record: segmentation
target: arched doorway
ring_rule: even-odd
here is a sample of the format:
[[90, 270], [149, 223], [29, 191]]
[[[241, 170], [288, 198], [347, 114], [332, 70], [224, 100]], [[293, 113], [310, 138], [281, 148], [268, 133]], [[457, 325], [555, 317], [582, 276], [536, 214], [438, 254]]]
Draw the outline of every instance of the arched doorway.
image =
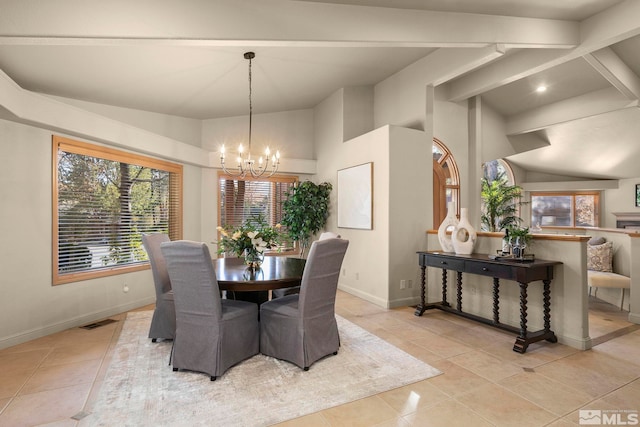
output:
[[438, 139], [434, 137], [432, 150], [433, 158], [433, 216], [434, 220], [433, 225], [434, 229], [438, 228], [447, 215], [447, 207], [449, 202], [454, 202], [457, 216], [459, 212], [459, 174], [457, 166], [452, 154], [448, 148]]

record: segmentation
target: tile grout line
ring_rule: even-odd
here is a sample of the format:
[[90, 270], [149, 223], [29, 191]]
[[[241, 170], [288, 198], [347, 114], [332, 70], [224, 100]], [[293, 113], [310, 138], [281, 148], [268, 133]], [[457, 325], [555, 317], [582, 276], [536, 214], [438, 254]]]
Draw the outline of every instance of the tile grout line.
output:
[[91, 384], [91, 386], [81, 410], [79, 414], [75, 414], [74, 417], [83, 414], [91, 414], [87, 412], [89, 404], [97, 398], [101, 387], [98, 387], [98, 378], [103, 372], [105, 368], [104, 375], [106, 379], [107, 370], [113, 356], [113, 353], [119, 340], [122, 329], [127, 316], [128, 311], [122, 319], [118, 319], [118, 324], [114, 329], [113, 333], [109, 341], [109, 344], [103, 356], [99, 367]]

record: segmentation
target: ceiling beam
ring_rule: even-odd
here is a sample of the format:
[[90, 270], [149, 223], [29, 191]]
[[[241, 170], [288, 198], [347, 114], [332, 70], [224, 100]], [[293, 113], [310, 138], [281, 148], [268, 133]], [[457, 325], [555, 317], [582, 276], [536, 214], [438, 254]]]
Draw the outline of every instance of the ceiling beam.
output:
[[640, 34], [640, 22], [637, 18], [640, 14], [640, 1], [634, 0], [627, 0], [596, 15], [580, 23], [581, 37], [581, 42], [575, 49], [567, 50], [528, 50], [507, 56], [503, 59], [497, 62], [472, 73], [451, 83], [449, 90], [451, 101], [457, 102], [483, 93], [500, 86], [537, 73], [596, 51], [627, 38]]
[[[411, 118], [404, 115], [403, 109], [394, 109], [385, 119], [387, 123], [393, 123], [411, 127], [411, 123], [419, 123], [424, 120], [425, 108], [425, 102], [424, 93], [417, 91], [416, 87], [425, 86], [435, 86], [446, 80], [456, 77], [468, 71], [471, 67], [475, 67], [488, 62], [502, 54], [494, 45], [480, 49], [438, 49], [421, 59], [411, 64], [375, 85], [374, 90], [374, 105], [383, 101], [387, 103], [401, 105], [412, 105], [414, 114]], [[411, 85], [402, 84], [403, 81], [412, 81]], [[374, 116], [374, 121], [378, 120]]]
[[640, 1], [634, 0], [626, 0], [599, 13], [585, 20], [580, 23], [580, 30], [581, 38], [579, 50], [583, 47], [588, 50], [582, 53], [591, 52], [605, 47], [640, 34]]
[[453, 102], [459, 102], [528, 76], [565, 62], [567, 51], [544, 49], [526, 50], [511, 54], [468, 75], [451, 82], [449, 86], [449, 100]]
[[551, 104], [509, 117], [507, 121], [506, 130], [506, 135], [515, 135], [532, 132], [559, 124], [626, 108], [638, 107], [638, 100], [631, 101], [621, 94], [614, 88], [607, 88]]
[[435, 87], [486, 64], [502, 56], [504, 53], [500, 46], [489, 46], [483, 49], [439, 49], [427, 56], [425, 59], [428, 63], [428, 74], [434, 77], [428, 81]]
[[386, 46], [429, 47], [483, 47], [500, 42], [507, 47], [532, 47], [565, 48], [577, 46], [580, 36], [578, 23], [569, 21], [462, 13], [442, 12], [279, 0], [218, 0], [214, 2], [202, 0], [184, 0], [180, 2], [162, 2], [159, 8], [157, 0], [112, 0], [108, 2], [59, 0], [55, 2], [45, 2], [33, 0], [6, 0], [0, 17], [0, 44], [94, 44], [105, 45], [151, 43], [204, 46]]
[[584, 59], [626, 97], [631, 100], [638, 100], [640, 97], [640, 79], [629, 67], [611, 48], [607, 47], [584, 56]]

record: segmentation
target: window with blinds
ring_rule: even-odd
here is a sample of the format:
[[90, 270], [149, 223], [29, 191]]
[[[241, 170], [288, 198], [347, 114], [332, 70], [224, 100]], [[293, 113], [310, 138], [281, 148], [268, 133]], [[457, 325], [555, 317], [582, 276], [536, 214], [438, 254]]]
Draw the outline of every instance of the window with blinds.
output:
[[[280, 222], [283, 216], [282, 206], [288, 192], [299, 179], [294, 176], [284, 176], [278, 175], [267, 178], [248, 178], [240, 179], [220, 172], [219, 177], [219, 225], [223, 227], [236, 227], [241, 225], [251, 218], [261, 216], [269, 225], [274, 226]], [[283, 251], [291, 251], [295, 249], [292, 242], [280, 250]], [[281, 230], [286, 233], [285, 229]]]
[[173, 241], [182, 237], [182, 166], [172, 163], [92, 144], [54, 136], [53, 145], [53, 284], [61, 284], [148, 268], [148, 258], [140, 240], [143, 233], [166, 233]]

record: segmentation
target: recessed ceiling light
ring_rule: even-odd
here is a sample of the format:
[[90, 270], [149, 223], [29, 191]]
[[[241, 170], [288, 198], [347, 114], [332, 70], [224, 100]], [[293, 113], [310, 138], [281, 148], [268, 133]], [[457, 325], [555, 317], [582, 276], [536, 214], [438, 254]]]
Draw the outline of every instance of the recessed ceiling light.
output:
[[536, 92], [541, 93], [545, 92], [547, 89], [548, 88], [544, 85], [540, 85], [536, 88]]

